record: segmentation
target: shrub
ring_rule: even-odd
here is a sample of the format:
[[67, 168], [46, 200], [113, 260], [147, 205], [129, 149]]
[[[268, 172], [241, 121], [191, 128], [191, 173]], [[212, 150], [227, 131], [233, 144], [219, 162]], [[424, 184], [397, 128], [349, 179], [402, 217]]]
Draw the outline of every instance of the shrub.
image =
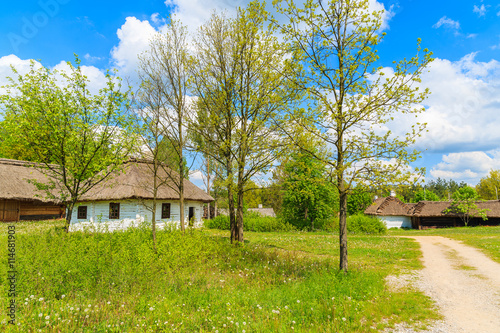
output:
[[362, 214], [357, 214], [355, 215], [348, 216], [347, 221], [347, 228], [348, 232], [353, 233], [379, 234], [385, 234], [387, 230], [386, 226], [384, 222], [375, 217]]
[[[281, 231], [291, 231], [296, 229], [288, 223], [284, 222], [279, 218], [267, 216], [263, 216], [256, 212], [249, 212], [244, 214], [244, 231], [266, 232]], [[205, 220], [205, 227], [211, 229], [230, 230], [230, 223], [229, 216], [224, 215], [220, 215], [211, 220]]]
[[212, 219], [205, 220], [204, 223], [205, 227], [211, 229], [230, 230], [230, 221], [229, 216], [225, 215], [219, 215]]

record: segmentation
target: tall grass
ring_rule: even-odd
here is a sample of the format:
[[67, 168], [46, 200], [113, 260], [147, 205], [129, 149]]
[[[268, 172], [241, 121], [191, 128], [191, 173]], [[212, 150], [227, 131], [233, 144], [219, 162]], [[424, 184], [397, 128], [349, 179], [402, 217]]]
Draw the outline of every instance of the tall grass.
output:
[[[387, 290], [383, 278], [387, 273], [418, 266], [418, 247], [410, 240], [363, 236], [351, 239], [351, 269], [348, 274], [338, 273], [336, 238], [328, 234], [282, 233], [246, 233], [247, 242], [238, 248], [229, 244], [226, 233], [194, 230], [183, 233], [176, 231], [157, 231], [157, 254], [152, 249], [150, 230], [141, 228], [111, 233], [64, 233], [56, 226], [27, 230], [20, 224], [16, 238], [18, 307], [17, 326], [7, 325], [5, 315], [1, 317], [0, 331], [17, 332], [194, 332], [376, 332], [397, 322], [418, 320], [435, 317], [431, 302], [425, 296], [410, 289], [398, 293]], [[6, 307], [6, 281], [2, 278], [0, 284], [2, 312]], [[6, 276], [6, 265], [1, 264], [0, 277]], [[6, 232], [2, 229], [0, 243], [5, 244]], [[6, 258], [6, 247], [1, 247], [0, 254]]]

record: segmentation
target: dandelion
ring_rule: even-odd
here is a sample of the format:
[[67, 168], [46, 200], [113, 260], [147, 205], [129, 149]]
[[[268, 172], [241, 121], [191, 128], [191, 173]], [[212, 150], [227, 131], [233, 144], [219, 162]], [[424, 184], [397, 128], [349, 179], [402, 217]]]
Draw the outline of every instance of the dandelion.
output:
[[41, 312], [39, 315], [40, 319], [43, 315]]
[[33, 299], [34, 297], [34, 295], [30, 295], [30, 298]]
[[313, 308], [311, 308], [311, 311], [313, 311]]
[[106, 303], [109, 305], [112, 303], [109, 301]]
[[223, 324], [223, 327], [226, 327], [226, 324]]
[[154, 310], [154, 307], [150, 307], [149, 310], [152, 311]]
[[70, 311], [73, 311], [75, 309], [72, 307], [71, 306]]
[[297, 303], [300, 303], [300, 300], [297, 300]]
[[89, 314], [88, 316], [87, 314], [85, 318], [89, 318]]
[[25, 302], [24, 305], [28, 305], [28, 302]]
[[335, 297], [332, 297], [332, 300], [335, 300]]
[[63, 293], [63, 295], [61, 295], [61, 299], [62, 299], [66, 297]]
[[346, 321], [346, 318], [344, 317], [341, 318], [343, 319], [341, 320]]
[[243, 322], [243, 325], [246, 325], [246, 322]]
[[286, 304], [285, 309], [288, 309], [288, 306]]
[[41, 303], [44, 299], [45, 298], [39, 298], [39, 300]]
[[46, 325], [49, 325], [49, 321], [46, 321]]

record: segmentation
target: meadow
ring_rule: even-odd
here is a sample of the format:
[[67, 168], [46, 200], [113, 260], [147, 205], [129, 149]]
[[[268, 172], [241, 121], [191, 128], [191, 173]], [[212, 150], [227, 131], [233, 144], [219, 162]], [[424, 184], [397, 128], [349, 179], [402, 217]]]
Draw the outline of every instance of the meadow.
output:
[[[146, 227], [111, 233], [63, 233], [61, 221], [16, 222], [17, 313], [15, 326], [8, 324], [5, 311], [7, 302], [6, 259], [0, 265], [1, 318], [0, 331], [11, 332], [336, 332], [378, 332], [403, 321], [411, 326], [424, 327], [428, 321], [439, 317], [430, 299], [411, 287], [393, 290], [385, 286], [386, 275], [397, 275], [420, 267], [418, 245], [410, 239], [372, 235], [349, 235], [349, 271], [346, 275], [338, 271], [338, 234], [322, 232], [245, 232], [245, 244], [235, 247], [229, 243], [227, 231], [215, 230], [162, 231], [158, 233], [157, 252], [153, 251], [150, 232]], [[0, 244], [7, 244], [7, 223], [0, 226]], [[0, 255], [7, 259], [7, 246], [1, 245]]]

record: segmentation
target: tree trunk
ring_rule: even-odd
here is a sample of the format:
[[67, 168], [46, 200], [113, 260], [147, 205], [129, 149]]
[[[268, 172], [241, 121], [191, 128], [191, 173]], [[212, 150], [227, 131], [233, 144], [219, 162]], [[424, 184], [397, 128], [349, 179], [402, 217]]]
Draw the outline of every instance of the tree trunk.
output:
[[237, 243], [235, 244], [242, 243], [243, 243], [244, 239], [243, 230], [243, 196], [244, 192], [241, 184], [238, 186], [237, 197], [237, 204], [236, 235], [236, 239]]
[[156, 158], [154, 159], [153, 182], [154, 182], [153, 187], [153, 196], [152, 217], [152, 231], [153, 245], [153, 249], [155, 253], [157, 252], [156, 247], [156, 219], [157, 197], [157, 192], [158, 188], [157, 184], [158, 168], [158, 162]]
[[70, 202], [67, 208], [67, 212], [66, 216], [65, 231], [67, 233], [69, 232], [69, 228], [71, 223], [72, 216], [72, 212], [74, 208], [75, 202]]
[[340, 264], [339, 268], [346, 273], [348, 269], [347, 243], [347, 225], [346, 221], [347, 217], [347, 193], [344, 188], [344, 184], [340, 184], [339, 189], [340, 204], [339, 225], [339, 231], [340, 253]]
[[234, 196], [232, 188], [232, 184], [231, 183], [228, 187], [228, 205], [230, 221], [231, 237], [231, 243], [233, 243], [236, 239], [237, 241], [236, 230], [236, 222], [235, 213], [234, 200]]

